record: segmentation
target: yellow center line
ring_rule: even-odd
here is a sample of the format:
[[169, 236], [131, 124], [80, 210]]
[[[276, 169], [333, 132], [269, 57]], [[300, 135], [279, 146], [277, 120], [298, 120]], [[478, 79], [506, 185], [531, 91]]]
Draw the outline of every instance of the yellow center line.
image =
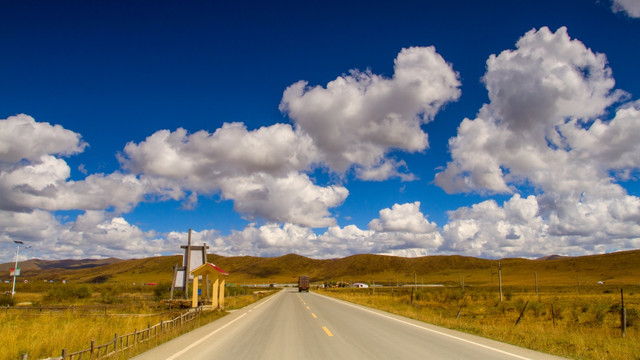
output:
[[310, 307], [309, 306], [305, 307], [308, 309], [306, 310], [310, 310]]
[[328, 335], [326, 336], [332, 337], [333, 335], [329, 330], [328, 328], [323, 326], [324, 327], [322, 327], [325, 332]]
[[317, 317], [313, 312], [312, 315], [314, 318], [318, 318]]

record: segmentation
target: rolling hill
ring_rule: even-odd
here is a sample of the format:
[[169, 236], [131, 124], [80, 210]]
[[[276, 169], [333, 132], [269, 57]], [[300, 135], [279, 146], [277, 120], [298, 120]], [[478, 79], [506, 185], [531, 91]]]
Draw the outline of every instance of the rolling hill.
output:
[[[328, 281], [343, 282], [409, 283], [440, 284], [458, 284], [463, 278], [466, 285], [481, 286], [497, 284], [499, 262], [502, 268], [502, 277], [504, 285], [532, 285], [537, 272], [539, 285], [596, 284], [599, 280], [611, 285], [640, 284], [640, 250], [606, 254], [576, 257], [550, 256], [536, 260], [520, 259], [510, 259], [492, 260], [453, 255], [410, 258], [365, 254], [336, 259], [316, 260], [293, 254], [270, 258], [253, 257], [249, 256], [229, 257], [209, 255], [208, 260], [230, 273], [226, 283], [249, 284], [294, 283], [299, 275], [305, 274], [311, 277], [312, 282]], [[56, 261], [32, 260], [21, 262], [22, 278], [60, 280], [64, 279], [76, 282], [130, 282], [140, 283], [151, 282], [170, 282], [173, 274], [172, 266], [182, 262], [182, 255], [175, 255], [131, 260], [110, 259], [92, 260], [60, 260]], [[0, 265], [1, 278], [7, 280], [12, 263]]]

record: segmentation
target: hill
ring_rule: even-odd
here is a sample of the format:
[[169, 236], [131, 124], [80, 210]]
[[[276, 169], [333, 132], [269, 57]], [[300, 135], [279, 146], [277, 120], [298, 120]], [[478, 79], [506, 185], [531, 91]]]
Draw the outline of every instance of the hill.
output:
[[[19, 262], [19, 267], [21, 270], [22, 274], [35, 274], [40, 271], [48, 269], [61, 269], [74, 270], [85, 269], [117, 263], [123, 261], [123, 260], [115, 258], [106, 258], [104, 259], [89, 259], [75, 260], [71, 259], [65, 260], [49, 260], [33, 259]], [[12, 267], [13, 269], [15, 265], [14, 261], [9, 263], [0, 264], [0, 273], [9, 272]]]
[[[623, 284], [640, 284], [640, 250], [606, 254], [576, 257], [565, 257], [551, 256], [537, 260], [519, 259], [490, 260], [455, 255], [412, 258], [365, 254], [336, 259], [316, 260], [293, 254], [270, 258], [246, 256], [228, 257], [209, 255], [208, 260], [230, 273], [227, 282], [241, 284], [295, 283], [300, 274], [310, 275], [312, 282], [332, 281], [353, 283], [358, 281], [392, 284], [400, 283], [457, 284], [464, 280], [465, 284], [477, 286], [496, 285], [498, 280], [498, 264], [501, 264], [503, 285], [533, 285], [535, 272], [540, 285], [596, 284], [600, 280], [612, 285]], [[20, 263], [23, 278], [65, 280], [81, 282], [170, 282], [173, 274], [172, 266], [182, 262], [182, 255], [175, 255], [131, 260], [108, 259], [96, 260], [63, 260], [55, 261], [31, 260]], [[8, 273], [13, 264], [0, 264], [4, 279], [9, 279]]]

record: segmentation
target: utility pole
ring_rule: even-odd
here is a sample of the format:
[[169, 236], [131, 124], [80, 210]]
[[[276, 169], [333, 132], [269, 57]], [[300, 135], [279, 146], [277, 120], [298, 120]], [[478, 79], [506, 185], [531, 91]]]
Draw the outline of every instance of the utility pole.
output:
[[502, 286], [501, 277], [501, 264], [499, 261], [498, 271], [499, 283], [500, 301], [501, 303], [503, 300]]
[[538, 287], [538, 283], [537, 270], [535, 273], [535, 286], [536, 296], [539, 296]]
[[[19, 251], [20, 245], [25, 245], [24, 242], [17, 240], [13, 240], [15, 241], [13, 242], [17, 244], [16, 254], [16, 258], [14, 270], [13, 275], [12, 295], [12, 299], [14, 297], [15, 293], [15, 287], [16, 279], [19, 274], [20, 271], [18, 267]], [[25, 249], [31, 247], [29, 246], [25, 246]]]

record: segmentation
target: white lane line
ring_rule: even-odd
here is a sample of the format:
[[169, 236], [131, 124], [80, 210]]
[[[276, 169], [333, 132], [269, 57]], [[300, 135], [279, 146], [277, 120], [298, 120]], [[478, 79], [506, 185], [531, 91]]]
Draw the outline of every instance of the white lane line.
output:
[[209, 338], [230, 325], [239, 320], [253, 310], [261, 306], [274, 298], [272, 296], [264, 302], [257, 305], [247, 312], [241, 315], [237, 318], [233, 320], [221, 327], [210, 333], [178, 352], [172, 356], [165, 359], [167, 360], [172, 360], [176, 359], [183, 354], [196, 346], [197, 346]]
[[514, 357], [519, 359], [526, 360], [532, 360], [532, 359], [508, 352], [485, 345], [468, 340], [452, 335], [435, 330], [412, 323], [402, 320], [386, 315], [364, 308], [326, 296], [325, 297], [336, 302], [358, 309], [392, 320], [421, 329], [444, 336], [487, 349], [506, 355]]
[[244, 317], [248, 313], [244, 313], [237, 318], [231, 321], [223, 326], [203, 337], [197, 341], [188, 346], [182, 350], [176, 353], [172, 356], [167, 358], [166, 360], [172, 360], [176, 359], [181, 355], [198, 345], [223, 329]]

